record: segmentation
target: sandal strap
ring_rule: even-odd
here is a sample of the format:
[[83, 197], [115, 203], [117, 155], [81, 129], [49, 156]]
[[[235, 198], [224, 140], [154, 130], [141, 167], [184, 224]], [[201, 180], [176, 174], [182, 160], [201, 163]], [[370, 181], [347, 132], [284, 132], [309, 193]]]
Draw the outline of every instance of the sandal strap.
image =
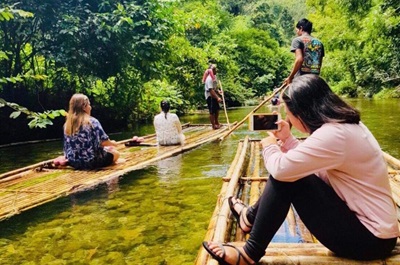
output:
[[[235, 249], [237, 253], [237, 258], [236, 265], [239, 265], [240, 264], [240, 260], [242, 259], [244, 260], [246, 264], [251, 265], [251, 263], [240, 251], [237, 247], [228, 243], [224, 243], [226, 244], [222, 244], [223, 248], [226, 247], [231, 247]], [[225, 255], [225, 250], [223, 252]]]
[[246, 214], [247, 214], [247, 207], [246, 209], [246, 213], [243, 213], [242, 215], [242, 210], [240, 215], [241, 219], [248, 228], [250, 228], [254, 225], [252, 224], [248, 221]]

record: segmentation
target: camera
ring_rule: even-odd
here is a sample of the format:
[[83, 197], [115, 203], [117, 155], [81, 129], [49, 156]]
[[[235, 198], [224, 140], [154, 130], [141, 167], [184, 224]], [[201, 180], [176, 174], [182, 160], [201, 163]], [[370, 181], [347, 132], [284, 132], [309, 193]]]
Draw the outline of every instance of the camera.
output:
[[264, 131], [279, 130], [281, 126], [275, 123], [280, 120], [280, 114], [264, 113], [258, 113], [256, 114], [252, 114], [249, 118], [249, 128], [251, 131], [266, 130]]

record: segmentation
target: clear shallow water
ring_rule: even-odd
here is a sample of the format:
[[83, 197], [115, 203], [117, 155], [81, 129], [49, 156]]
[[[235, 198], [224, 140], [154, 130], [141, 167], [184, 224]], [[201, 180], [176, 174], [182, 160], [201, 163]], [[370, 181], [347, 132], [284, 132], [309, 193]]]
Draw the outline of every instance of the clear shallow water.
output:
[[[248, 131], [244, 124], [240, 129], [222, 142], [209, 143], [183, 154], [159, 162], [145, 169], [133, 172], [124, 176], [117, 181], [99, 186], [95, 189], [55, 201], [16, 216], [0, 223], [0, 264], [141, 264], [158, 265], [193, 264], [209, 223], [222, 182], [220, 178], [225, 175], [236, 152], [237, 142], [247, 135], [259, 139], [263, 134]], [[395, 156], [400, 157], [399, 129], [397, 123], [400, 117], [400, 101], [396, 100], [375, 101], [369, 100], [351, 100], [350, 102], [362, 111], [362, 119], [375, 135], [384, 150]], [[50, 159], [61, 154], [61, 141], [27, 146], [0, 148], [1, 168], [2, 172], [43, 160]], [[143, 126], [136, 131], [126, 134], [110, 135], [114, 140], [153, 132], [151, 126]], [[242, 108], [228, 111], [230, 121], [240, 121], [252, 108]], [[182, 122], [208, 123], [208, 114], [181, 117]], [[224, 115], [221, 111], [221, 121], [225, 121]]]

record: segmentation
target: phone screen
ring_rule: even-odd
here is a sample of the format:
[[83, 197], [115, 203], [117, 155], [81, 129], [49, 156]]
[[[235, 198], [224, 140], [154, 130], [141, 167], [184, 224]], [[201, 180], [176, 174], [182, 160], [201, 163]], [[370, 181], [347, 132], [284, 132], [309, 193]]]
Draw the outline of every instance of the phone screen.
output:
[[279, 128], [278, 124], [274, 124], [279, 120], [279, 115], [277, 114], [254, 114], [252, 117], [252, 130], [278, 130]]

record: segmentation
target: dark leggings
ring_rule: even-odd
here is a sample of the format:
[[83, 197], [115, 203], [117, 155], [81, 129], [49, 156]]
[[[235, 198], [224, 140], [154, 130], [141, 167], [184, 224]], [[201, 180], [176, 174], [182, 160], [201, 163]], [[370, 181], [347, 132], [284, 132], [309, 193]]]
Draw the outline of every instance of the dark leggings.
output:
[[313, 235], [325, 246], [337, 255], [344, 257], [361, 260], [368, 260], [384, 258], [390, 254], [396, 243], [397, 238], [387, 239], [381, 239], [374, 236], [359, 220], [356, 216], [340, 198], [331, 187], [315, 175], [311, 175], [294, 182], [283, 182], [275, 180], [272, 176], [270, 176], [262, 195], [255, 205], [249, 208], [247, 212], [247, 218], [253, 225], [249, 239], [244, 247], [245, 251], [253, 261], [257, 261], [263, 256], [268, 245], [279, 228], [286, 218], [291, 203], [303, 222]]

